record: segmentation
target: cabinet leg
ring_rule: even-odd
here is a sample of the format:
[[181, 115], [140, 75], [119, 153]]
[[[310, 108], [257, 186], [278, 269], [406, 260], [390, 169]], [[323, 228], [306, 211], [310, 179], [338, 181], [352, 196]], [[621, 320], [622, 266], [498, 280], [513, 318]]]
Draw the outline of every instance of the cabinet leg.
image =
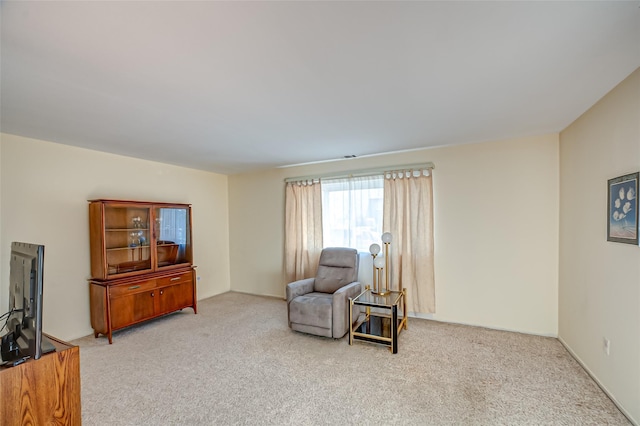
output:
[[109, 344], [112, 344], [112, 333], [110, 330], [107, 337], [108, 337]]
[[99, 337], [99, 333], [95, 331], [94, 332], [94, 338], [98, 338]]

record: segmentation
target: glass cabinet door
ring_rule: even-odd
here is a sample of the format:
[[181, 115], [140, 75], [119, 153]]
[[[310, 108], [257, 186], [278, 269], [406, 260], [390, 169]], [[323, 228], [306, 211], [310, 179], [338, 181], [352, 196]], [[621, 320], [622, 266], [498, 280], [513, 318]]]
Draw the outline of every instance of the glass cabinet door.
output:
[[150, 207], [107, 205], [104, 212], [105, 220], [105, 245], [107, 265], [107, 272], [108, 276], [137, 271], [151, 270], [150, 229]]
[[192, 262], [191, 240], [189, 209], [182, 207], [157, 207], [154, 212], [155, 216], [155, 231], [156, 245], [157, 267], [160, 268], [180, 264]]

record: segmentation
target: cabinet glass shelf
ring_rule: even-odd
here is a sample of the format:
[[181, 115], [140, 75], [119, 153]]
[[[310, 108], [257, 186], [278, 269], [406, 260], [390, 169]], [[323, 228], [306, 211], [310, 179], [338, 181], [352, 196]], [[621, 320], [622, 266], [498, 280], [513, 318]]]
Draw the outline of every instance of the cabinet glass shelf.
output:
[[107, 251], [124, 250], [128, 250], [143, 249], [147, 249], [151, 248], [147, 245], [143, 245], [145, 246], [136, 246], [120, 247], [106, 248]]

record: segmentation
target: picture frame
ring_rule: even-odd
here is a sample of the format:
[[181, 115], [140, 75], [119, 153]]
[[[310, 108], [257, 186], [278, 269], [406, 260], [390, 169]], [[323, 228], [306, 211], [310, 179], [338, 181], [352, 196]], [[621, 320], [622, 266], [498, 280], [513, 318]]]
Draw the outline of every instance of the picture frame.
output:
[[607, 241], [638, 245], [638, 184], [640, 172], [636, 172], [611, 179], [608, 180], [607, 217]]

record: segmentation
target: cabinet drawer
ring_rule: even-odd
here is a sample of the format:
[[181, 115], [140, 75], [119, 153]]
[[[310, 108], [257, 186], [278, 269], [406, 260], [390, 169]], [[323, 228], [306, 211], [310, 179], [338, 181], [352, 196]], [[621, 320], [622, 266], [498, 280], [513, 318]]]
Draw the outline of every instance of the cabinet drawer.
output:
[[156, 280], [148, 280], [135, 283], [131, 283], [124, 285], [112, 286], [110, 289], [110, 293], [111, 297], [116, 297], [130, 294], [134, 294], [143, 291], [154, 289], [156, 286]]
[[190, 282], [192, 281], [192, 271], [188, 271], [183, 273], [172, 276], [157, 279], [157, 287], [162, 287], [172, 285], [179, 283]]

